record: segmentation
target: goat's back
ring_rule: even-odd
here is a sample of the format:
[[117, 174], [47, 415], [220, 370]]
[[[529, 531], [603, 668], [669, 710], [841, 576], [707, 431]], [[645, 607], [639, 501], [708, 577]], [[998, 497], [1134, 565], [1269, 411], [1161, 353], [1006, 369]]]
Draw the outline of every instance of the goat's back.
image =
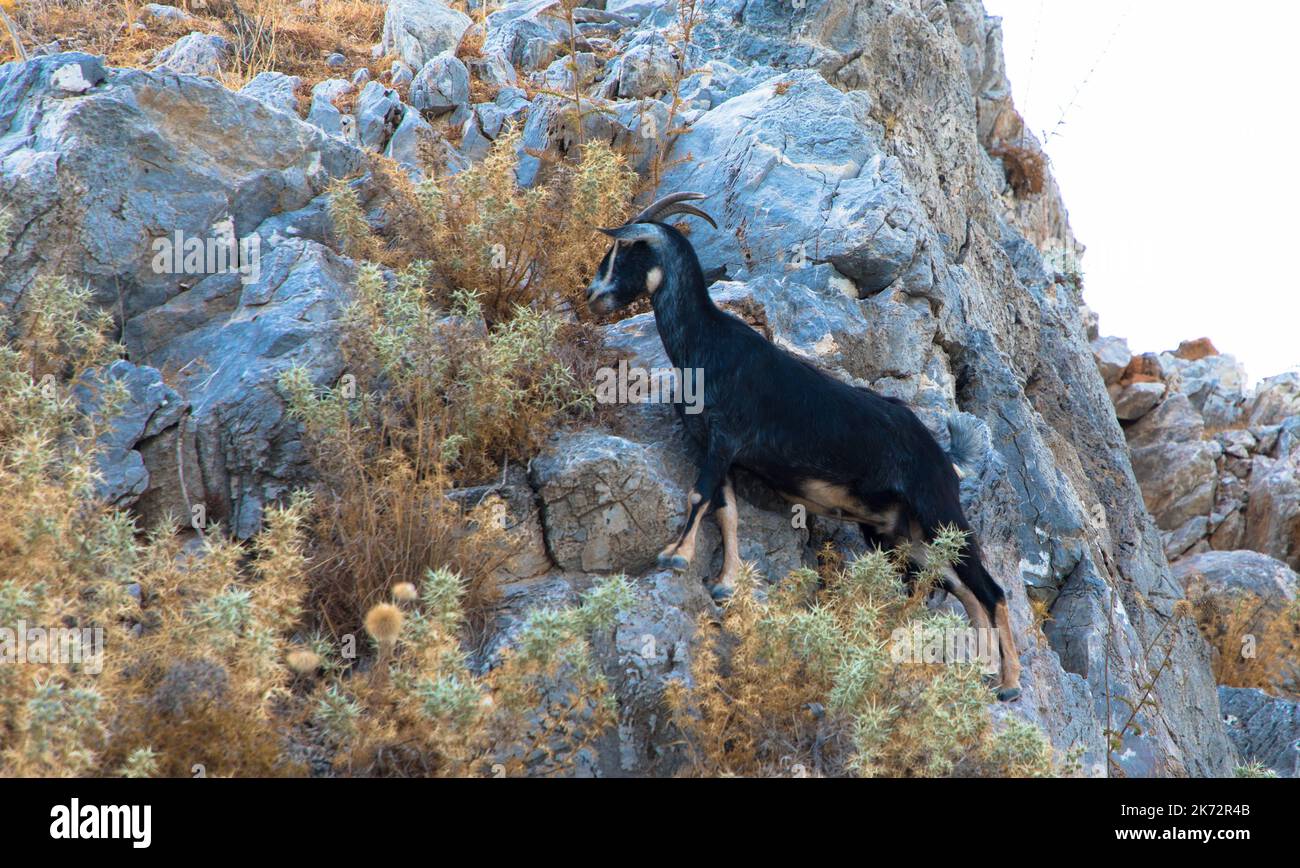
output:
[[807, 361], [767, 341], [740, 319], [719, 310], [710, 330], [710, 339], [688, 364], [704, 370], [704, 418], [688, 422], [687, 428], [698, 437], [706, 428], [731, 440], [737, 450], [736, 461], [770, 478], [778, 475], [861, 483], [887, 491], [899, 486], [904, 478], [936, 476], [932, 484], [957, 483], [949, 461], [929, 430], [905, 404], [867, 389], [846, 384]]

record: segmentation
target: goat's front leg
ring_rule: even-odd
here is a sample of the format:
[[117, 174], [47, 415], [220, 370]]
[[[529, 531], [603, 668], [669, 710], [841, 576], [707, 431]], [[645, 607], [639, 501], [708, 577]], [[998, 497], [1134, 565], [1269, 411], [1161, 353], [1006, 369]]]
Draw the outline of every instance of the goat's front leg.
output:
[[730, 467], [732, 453], [720, 445], [718, 437], [711, 437], [708, 454], [695, 484], [688, 495], [686, 522], [678, 538], [664, 549], [658, 557], [658, 566], [680, 572], [689, 568], [694, 556], [696, 535], [703, 517], [718, 494]]

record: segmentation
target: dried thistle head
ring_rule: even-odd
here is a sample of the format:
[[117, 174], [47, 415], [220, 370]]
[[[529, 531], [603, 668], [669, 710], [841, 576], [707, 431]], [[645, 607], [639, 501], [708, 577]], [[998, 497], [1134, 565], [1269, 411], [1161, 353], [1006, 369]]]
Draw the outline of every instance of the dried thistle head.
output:
[[381, 646], [390, 646], [395, 643], [400, 634], [403, 622], [403, 615], [400, 609], [391, 604], [381, 603], [374, 606], [367, 612], [364, 623], [367, 631]]
[[317, 653], [309, 649], [298, 648], [290, 651], [286, 656], [286, 665], [294, 672], [300, 675], [312, 674], [317, 671], [321, 664], [321, 658]]
[[412, 582], [401, 582], [396, 584], [392, 588], [392, 594], [394, 599], [400, 602], [412, 602], [418, 599], [419, 595], [417, 588]]

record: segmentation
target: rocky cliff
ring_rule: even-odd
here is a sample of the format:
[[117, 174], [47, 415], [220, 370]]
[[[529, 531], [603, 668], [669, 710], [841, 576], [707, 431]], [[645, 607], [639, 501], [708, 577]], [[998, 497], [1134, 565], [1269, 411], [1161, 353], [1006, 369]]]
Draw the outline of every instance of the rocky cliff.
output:
[[[305, 365], [318, 385], [341, 376], [338, 318], [356, 269], [330, 230], [323, 193], [329, 182], [361, 171], [366, 149], [391, 156], [413, 173], [456, 170], [479, 159], [508, 122], [522, 123], [520, 183], [532, 183], [544, 160], [562, 158], [574, 142], [561, 94], [583, 68], [584, 134], [622, 147], [639, 170], [666, 156], [661, 190], [700, 189], [720, 226], [691, 234], [705, 267], [727, 269], [712, 291], [719, 302], [761, 319], [773, 340], [849, 380], [905, 400], [939, 433], [945, 413], [968, 413], [986, 430], [988, 449], [961, 492], [994, 574], [1007, 590], [1024, 668], [1024, 699], [993, 713], [1033, 721], [1087, 774], [1227, 776], [1240, 759], [1221, 717], [1208, 646], [1179, 607], [1185, 592], [1168, 559], [1208, 549], [1258, 548], [1295, 565], [1294, 381], [1276, 381], [1246, 402], [1224, 357], [1173, 355], [1135, 363], [1099, 337], [1084, 308], [1076, 242], [1043, 153], [1016, 113], [1002, 62], [1000, 24], [974, 0], [700, 1], [689, 45], [676, 38], [677, 4], [647, 0], [594, 0], [574, 10], [575, 32], [550, 12], [556, 0], [519, 0], [473, 18], [433, 0], [389, 0], [378, 52], [398, 56], [382, 83], [364, 75], [320, 81], [299, 104], [300, 81], [267, 71], [236, 92], [203, 74], [221, 70], [225, 49], [208, 39], [175, 45], [151, 70], [114, 68], [90, 54], [54, 53], [0, 67], [0, 194], [13, 225], [0, 249], [0, 304], [18, 312], [36, 275], [53, 269], [87, 285], [113, 315], [128, 357], [103, 374], [129, 383], [133, 412], [109, 433], [104, 496], [149, 516], [199, 505], [242, 537], [258, 529], [262, 509], [311, 476], [299, 433], [273, 383], [289, 364]], [[668, 406], [623, 406], [603, 424], [561, 434], [521, 473], [502, 482], [526, 551], [514, 563], [494, 629], [503, 643], [525, 610], [571, 598], [596, 575], [625, 571], [634, 581], [638, 600], [604, 651], [618, 691], [620, 723], [589, 770], [607, 775], [671, 773], [678, 749], [658, 704], [666, 679], [685, 677], [697, 645], [696, 616], [713, 606], [699, 581], [721, 562], [716, 530], [707, 523], [693, 571], [682, 577], [654, 569], [654, 555], [679, 523], [694, 465]], [[829, 539], [851, 549], [856, 535], [825, 521], [802, 528], [760, 482], [739, 480], [741, 556], [775, 582]], [[174, 274], [151, 267], [155, 240], [174, 233], [258, 239], [258, 273]], [[664, 364], [650, 314], [604, 325], [606, 344], [637, 365]], [[681, 135], [666, 134], [674, 87]], [[673, 83], [674, 52], [685, 50], [686, 78]], [[468, 38], [483, 50], [463, 60], [454, 50]]]
[[[1234, 685], [1220, 688], [1224, 717], [1233, 738], [1245, 757], [1262, 762], [1284, 777], [1294, 775], [1300, 742], [1300, 728], [1295, 723], [1295, 644], [1276, 647], [1288, 631], [1300, 582], [1295, 570], [1300, 539], [1300, 442], [1300, 378], [1293, 372], [1266, 378], [1249, 388], [1245, 370], [1232, 356], [1221, 354], [1207, 337], [1183, 342], [1176, 350], [1132, 355], [1124, 339], [1099, 335], [1093, 316], [1088, 330], [1095, 358], [1125, 432], [1143, 499], [1156, 523], [1176, 579], [1190, 592], [1209, 602], [1211, 619], [1221, 612], [1235, 612], [1250, 625], [1232, 637], [1242, 648], [1223, 647], [1221, 653], [1251, 659], [1283, 655], [1268, 686], [1276, 694]], [[1271, 637], [1266, 625], [1274, 613], [1283, 613], [1285, 628]], [[1252, 643], [1260, 632], [1266, 647], [1255, 651]], [[1233, 634], [1219, 622], [1211, 632]]]

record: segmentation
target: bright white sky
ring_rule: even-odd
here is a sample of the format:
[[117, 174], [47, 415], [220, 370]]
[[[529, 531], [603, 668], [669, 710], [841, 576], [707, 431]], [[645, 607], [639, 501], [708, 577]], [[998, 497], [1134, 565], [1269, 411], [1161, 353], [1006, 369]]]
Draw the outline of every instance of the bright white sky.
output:
[[1300, 366], [1300, 245], [1298, 144], [1300, 3], [1281, 0], [1225, 3], [1200, 0], [984, 0], [988, 13], [1002, 16], [1007, 67], [1017, 106], [1035, 133], [1048, 132], [1047, 148], [1077, 236], [1084, 245], [1085, 300], [1099, 314], [1102, 333], [1126, 337], [1133, 352], [1174, 349], [1181, 339], [1209, 336], [1219, 349], [1242, 360], [1252, 381]]

